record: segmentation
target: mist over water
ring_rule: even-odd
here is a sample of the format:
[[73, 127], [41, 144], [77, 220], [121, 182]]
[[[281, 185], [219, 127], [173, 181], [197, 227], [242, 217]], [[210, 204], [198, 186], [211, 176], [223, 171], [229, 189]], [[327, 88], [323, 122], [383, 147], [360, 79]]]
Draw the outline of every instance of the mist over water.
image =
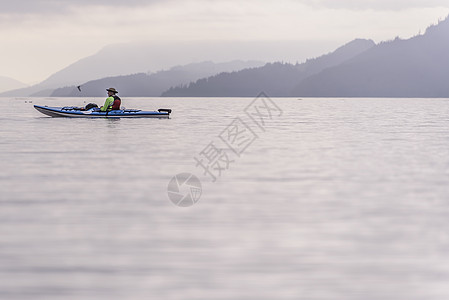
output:
[[[363, 300], [394, 299], [447, 299], [449, 295], [448, 223], [449, 207], [449, 101], [445, 99], [384, 99], [272, 98], [284, 114], [270, 121], [264, 129], [252, 127], [258, 138], [213, 182], [196, 163], [195, 158], [237, 118], [242, 116], [253, 98], [130, 98], [123, 97], [123, 106], [148, 110], [172, 108], [172, 119], [84, 119], [48, 118], [34, 110], [33, 104], [54, 106], [85, 105], [83, 99], [51, 98], [1, 99], [0, 160], [0, 299], [243, 299], [352, 299]], [[167, 186], [174, 175], [185, 172], [195, 174], [202, 182], [201, 200], [190, 208], [179, 208], [168, 199]], [[85, 100], [101, 104], [104, 98]]]

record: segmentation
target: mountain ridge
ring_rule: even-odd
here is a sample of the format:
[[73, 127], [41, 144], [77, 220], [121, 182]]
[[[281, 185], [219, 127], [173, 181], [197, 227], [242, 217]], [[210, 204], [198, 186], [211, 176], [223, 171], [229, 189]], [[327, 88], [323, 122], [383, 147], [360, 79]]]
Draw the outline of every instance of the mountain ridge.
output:
[[303, 63], [294, 65], [289, 63], [269, 63], [262, 67], [242, 70], [238, 72], [226, 73], [222, 73], [208, 78], [204, 78], [186, 85], [171, 88], [161, 95], [165, 97], [172, 96], [183, 97], [207, 97], [211, 96], [232, 97], [248, 97], [256, 95], [262, 91], [272, 96], [283, 97], [288, 96], [291, 89], [301, 80], [324, 69], [338, 64], [376, 45], [372, 40], [360, 39], [356, 39], [338, 48], [334, 51], [318, 57], [310, 59]]
[[334, 42], [315, 41], [311, 42], [289, 41], [279, 41], [275, 43], [268, 41], [218, 41], [208, 40], [206, 41], [144, 41], [114, 44], [106, 46], [96, 53], [81, 59], [56, 72], [41, 82], [25, 89], [14, 89], [0, 94], [0, 96], [20, 96], [24, 97], [33, 95], [50, 96], [53, 90], [61, 87], [74, 85], [76, 86], [89, 81], [108, 77], [121, 76], [132, 74], [153, 72], [170, 68], [177, 65], [184, 65], [206, 61], [213, 61], [218, 63], [236, 60], [248, 61], [252, 60], [265, 62], [286, 59], [303, 60], [319, 49], [329, 49]]
[[207, 60], [207, 62], [195, 63], [182, 66], [176, 66], [166, 70], [162, 70], [152, 74], [140, 73], [121, 76], [115, 76], [89, 81], [81, 85], [79, 90], [74, 86], [61, 88], [54, 90], [51, 96], [56, 97], [75, 97], [88, 96], [93, 97], [104, 96], [105, 87], [115, 86], [123, 95], [137, 97], [158, 97], [163, 92], [172, 86], [190, 82], [190, 81], [220, 73], [226, 71], [239, 70], [252, 67], [260, 66], [266, 63], [255, 61], [234, 61], [223, 63], [215, 63]]
[[[449, 97], [449, 85], [445, 82], [449, 76], [449, 16], [447, 18], [427, 28], [424, 34], [407, 39], [398, 38], [376, 44], [350, 56], [343, 57], [338, 63], [332, 63], [332, 58], [338, 56], [339, 49], [327, 55], [322, 56], [299, 65], [285, 64], [269, 64], [256, 70], [243, 70], [239, 72], [218, 75], [201, 79], [188, 85], [174, 87], [165, 92], [163, 96], [193, 97], [222, 96], [254, 96], [263, 91], [272, 97]], [[316, 66], [315, 71], [312, 66]]]
[[14, 89], [23, 88], [27, 86], [26, 84], [10, 77], [2, 76], [0, 76], [0, 93], [3, 92]]
[[383, 42], [356, 57], [351, 59], [340, 65], [323, 71], [300, 82], [291, 92], [291, 96], [331, 97], [449, 97], [449, 89], [445, 82], [449, 75], [449, 44], [447, 40], [449, 36], [449, 17], [437, 24], [428, 27], [424, 34], [404, 40], [397, 38], [391, 41]]

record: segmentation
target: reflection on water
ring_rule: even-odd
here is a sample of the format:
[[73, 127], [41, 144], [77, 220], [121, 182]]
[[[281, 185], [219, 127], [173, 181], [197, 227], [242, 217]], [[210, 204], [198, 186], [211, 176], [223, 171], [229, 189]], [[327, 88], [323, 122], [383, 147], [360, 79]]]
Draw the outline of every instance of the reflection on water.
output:
[[[215, 183], [196, 166], [195, 157], [235, 119], [253, 99], [125, 99], [127, 107], [154, 110], [164, 106], [174, 109], [170, 120], [141, 119], [95, 120], [46, 118], [33, 109], [33, 104], [54, 105], [81, 105], [80, 99], [34, 99], [32, 104], [22, 100], [1, 99], [0, 154], [0, 299], [228, 299], [449, 299], [447, 250], [449, 246], [448, 218], [449, 136], [448, 101], [443, 99], [273, 99], [283, 111], [282, 117], [273, 121]], [[201, 200], [191, 208], [177, 208], [168, 198], [167, 189], [170, 178], [185, 171], [197, 175], [202, 184]]]

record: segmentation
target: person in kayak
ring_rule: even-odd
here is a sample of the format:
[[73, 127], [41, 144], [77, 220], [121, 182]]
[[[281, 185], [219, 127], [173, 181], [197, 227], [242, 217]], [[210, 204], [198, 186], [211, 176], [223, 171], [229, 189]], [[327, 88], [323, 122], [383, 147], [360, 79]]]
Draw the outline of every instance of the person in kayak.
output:
[[120, 110], [121, 100], [116, 94], [119, 92], [114, 88], [110, 88], [106, 90], [108, 95], [108, 98], [106, 98], [104, 105], [99, 109], [104, 112], [107, 111], [116, 110]]

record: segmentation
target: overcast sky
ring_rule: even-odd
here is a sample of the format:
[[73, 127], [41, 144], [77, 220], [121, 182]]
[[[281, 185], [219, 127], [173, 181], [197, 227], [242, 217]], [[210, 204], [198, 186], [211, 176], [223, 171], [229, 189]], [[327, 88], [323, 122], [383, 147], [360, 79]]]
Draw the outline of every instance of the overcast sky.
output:
[[355, 38], [370, 38], [377, 42], [398, 37], [407, 38], [424, 31], [427, 26], [435, 23], [449, 15], [449, 0], [241, 0], [107, 0], [0, 0], [0, 75], [11, 77], [26, 83], [42, 81], [51, 74], [83, 57], [94, 54], [106, 45], [119, 42], [147, 41], [208, 40], [301, 41], [334, 41], [338, 44], [343, 44]]

